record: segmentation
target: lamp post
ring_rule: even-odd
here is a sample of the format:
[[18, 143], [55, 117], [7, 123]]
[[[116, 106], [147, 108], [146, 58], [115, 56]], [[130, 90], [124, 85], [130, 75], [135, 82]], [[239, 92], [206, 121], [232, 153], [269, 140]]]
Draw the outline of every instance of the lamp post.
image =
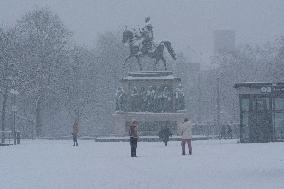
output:
[[217, 126], [220, 128], [221, 127], [223, 115], [222, 114], [223, 110], [222, 112], [222, 105], [221, 107], [222, 101], [222, 97], [221, 99], [222, 91], [222, 83], [224, 76], [223, 71], [222, 70], [218, 71], [218, 72], [216, 84], [217, 85], [216, 87], [217, 89], [216, 94], [217, 92], [216, 104], [217, 122]]
[[16, 132], [16, 122], [15, 124], [16, 120], [16, 114], [17, 110], [16, 101], [16, 95], [20, 94], [19, 93], [17, 90], [13, 89], [11, 89], [10, 92], [13, 96], [13, 103], [12, 107], [13, 117], [13, 131], [14, 145], [16, 145], [16, 137], [17, 139]]
[[217, 117], [217, 127], [220, 128], [220, 116], [221, 112], [220, 103], [220, 77], [217, 77], [217, 96], [216, 103]]

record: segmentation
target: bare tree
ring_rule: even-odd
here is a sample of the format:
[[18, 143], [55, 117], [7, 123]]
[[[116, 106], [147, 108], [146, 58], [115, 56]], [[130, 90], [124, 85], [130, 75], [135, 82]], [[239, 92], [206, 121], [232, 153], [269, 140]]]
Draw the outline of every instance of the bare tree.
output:
[[92, 72], [95, 72], [97, 70], [92, 69], [92, 64], [95, 64], [93, 54], [88, 50], [81, 47], [75, 46], [70, 52], [70, 61], [64, 69], [62, 76], [63, 83], [62, 84], [62, 88], [64, 92], [65, 99], [64, 104], [71, 116], [75, 119], [80, 119], [87, 116], [87, 111], [86, 113], [87, 106], [96, 101], [96, 96], [94, 92], [96, 81], [92, 79]]
[[26, 96], [29, 96], [34, 107], [36, 124], [36, 134], [39, 138], [41, 134], [42, 124], [42, 111], [49, 99], [56, 96], [58, 92], [57, 87], [59, 84], [59, 77], [62, 64], [66, 61], [68, 61], [68, 44], [71, 34], [65, 27], [57, 15], [53, 14], [50, 10], [43, 8], [45, 9], [37, 9], [27, 13], [17, 22], [16, 29], [18, 39], [21, 65], [21, 71], [22, 69], [21, 77], [24, 81], [22, 86], [24, 89]]
[[[9, 30], [10, 31], [3, 31], [0, 27], [0, 91], [2, 98], [1, 119], [1, 130], [4, 131], [6, 127], [6, 120], [7, 104], [11, 87], [15, 87], [15, 79], [16, 73], [14, 57], [15, 53], [15, 45], [14, 41], [13, 32]], [[2, 138], [1, 142], [3, 143], [5, 142], [4, 133], [2, 133]]]

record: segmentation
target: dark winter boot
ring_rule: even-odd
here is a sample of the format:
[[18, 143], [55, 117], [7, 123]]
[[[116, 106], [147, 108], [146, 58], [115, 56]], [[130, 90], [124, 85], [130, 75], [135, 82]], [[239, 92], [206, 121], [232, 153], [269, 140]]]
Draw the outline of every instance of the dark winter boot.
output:
[[165, 141], [165, 146], [167, 146], [167, 141]]
[[131, 157], [135, 157], [134, 147], [132, 145], [131, 148]]
[[134, 148], [134, 150], [133, 157], [137, 157], [136, 154], [136, 148]]
[[182, 147], [182, 155], [185, 155], [185, 142], [184, 141], [181, 143]]

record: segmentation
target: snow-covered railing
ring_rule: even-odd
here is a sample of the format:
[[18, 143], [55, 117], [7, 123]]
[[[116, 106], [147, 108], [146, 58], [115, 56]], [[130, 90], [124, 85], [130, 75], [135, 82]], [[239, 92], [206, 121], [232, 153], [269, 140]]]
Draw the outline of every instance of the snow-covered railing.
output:
[[1, 138], [0, 142], [0, 146], [3, 146], [12, 145], [13, 141], [12, 138], [13, 140], [13, 132], [11, 131], [0, 131], [0, 138]]

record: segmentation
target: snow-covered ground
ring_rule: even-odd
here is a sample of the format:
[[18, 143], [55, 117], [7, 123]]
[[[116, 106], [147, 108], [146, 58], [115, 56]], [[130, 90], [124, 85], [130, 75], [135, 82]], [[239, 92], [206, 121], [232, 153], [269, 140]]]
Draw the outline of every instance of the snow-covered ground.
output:
[[62, 141], [36, 140], [32, 141], [23, 141], [21, 145], [5, 147], [0, 147], [0, 189], [153, 189], [177, 189], [181, 188], [200, 189], [284, 189], [284, 143], [246, 144], [237, 144], [235, 140], [227, 141], [224, 140], [220, 141], [193, 141], [193, 156], [181, 156], [180, 142], [170, 142], [166, 148], [162, 143], [155, 143], [139, 142], [137, 153], [139, 157], [135, 158], [130, 158], [130, 150], [129, 143], [124, 142], [116, 143], [96, 143], [93, 141], [79, 141], [79, 147], [73, 147], [72, 142], [67, 140]]

